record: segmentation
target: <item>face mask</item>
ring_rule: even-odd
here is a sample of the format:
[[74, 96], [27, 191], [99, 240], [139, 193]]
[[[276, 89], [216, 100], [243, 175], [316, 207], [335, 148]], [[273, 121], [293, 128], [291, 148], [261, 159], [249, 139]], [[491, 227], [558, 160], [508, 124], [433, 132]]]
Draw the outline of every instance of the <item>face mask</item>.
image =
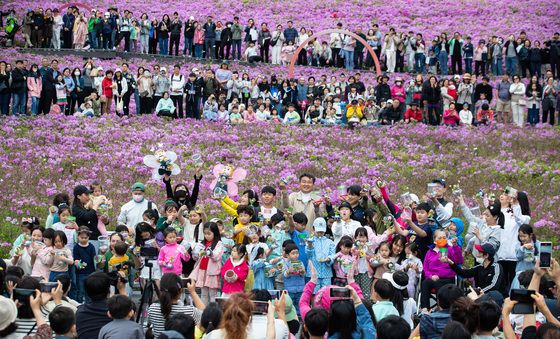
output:
[[228, 24], [227, 27], [230, 28], [231, 28], [231, 24]]
[[447, 239], [439, 239], [437, 240], [436, 241], [436, 246], [440, 248], [446, 247], [447, 245]]
[[184, 190], [179, 190], [177, 191], [176, 191], [174, 195], [175, 199], [180, 200], [185, 199], [186, 195], [186, 191]]
[[80, 72], [75, 72], [74, 75], [79, 76], [80, 76]]
[[142, 195], [133, 195], [133, 199], [136, 203], [140, 203], [144, 200], [144, 196]]

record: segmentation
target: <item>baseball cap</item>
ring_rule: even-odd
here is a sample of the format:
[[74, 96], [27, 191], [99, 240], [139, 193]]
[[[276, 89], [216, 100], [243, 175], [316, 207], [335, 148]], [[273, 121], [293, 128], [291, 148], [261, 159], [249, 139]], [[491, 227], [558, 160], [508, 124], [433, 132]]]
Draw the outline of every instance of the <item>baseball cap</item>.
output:
[[133, 184], [131, 188], [132, 191], [141, 190], [143, 193], [145, 190], [145, 186], [144, 184], [140, 182], [137, 182]]
[[435, 179], [431, 182], [434, 183], [436, 183], [442, 185], [444, 187], [446, 187], [446, 183], [445, 179], [441, 178], [437, 178], [439, 179]]
[[407, 288], [408, 282], [408, 275], [402, 271], [397, 271], [393, 273], [389, 272], [387, 272], [383, 273], [382, 278], [388, 280], [394, 288], [400, 290], [404, 290]]
[[495, 248], [489, 243], [485, 243], [483, 244], [476, 244], [475, 247], [479, 252], [487, 254], [491, 257], [495, 257], [494, 256], [496, 252]]
[[79, 196], [80, 195], [86, 193], [86, 194], [90, 194], [93, 192], [87, 188], [87, 187], [83, 185], [79, 185], [75, 187], [73, 192], [75, 197]]
[[326, 232], [327, 226], [324, 218], [320, 217], [321, 218], [316, 218], [313, 223], [313, 226], [315, 230], [315, 232]]
[[342, 208], [348, 208], [352, 213], [353, 211], [353, 209], [350, 203], [346, 202], [344, 202], [340, 204], [338, 209], [340, 210]]

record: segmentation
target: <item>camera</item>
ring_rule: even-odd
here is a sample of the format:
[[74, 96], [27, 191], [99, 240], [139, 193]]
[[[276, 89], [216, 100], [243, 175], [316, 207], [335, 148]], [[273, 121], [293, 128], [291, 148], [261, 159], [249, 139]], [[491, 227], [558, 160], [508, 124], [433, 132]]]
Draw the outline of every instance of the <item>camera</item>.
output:
[[192, 282], [193, 281], [189, 278], [183, 277], [181, 277], [182, 283], [183, 288], [187, 288], [189, 283], [190, 285]]
[[152, 247], [141, 247], [140, 250], [140, 256], [144, 257], [148, 259], [157, 259], [159, 254], [159, 252], [158, 248]]
[[531, 295], [535, 294], [535, 290], [517, 289], [512, 289], [510, 292], [510, 300], [519, 302], [513, 306], [512, 314], [530, 314], [534, 313], [534, 301]]

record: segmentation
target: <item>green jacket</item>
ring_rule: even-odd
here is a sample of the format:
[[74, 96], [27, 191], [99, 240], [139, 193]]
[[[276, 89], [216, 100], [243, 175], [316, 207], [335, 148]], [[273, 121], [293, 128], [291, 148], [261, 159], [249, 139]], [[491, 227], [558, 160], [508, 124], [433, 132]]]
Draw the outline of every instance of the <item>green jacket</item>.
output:
[[96, 17], [97, 18], [91, 18], [91, 16], [88, 20], [88, 33], [90, 33], [94, 31], [96, 27], [96, 24], [99, 23], [100, 19]]
[[[449, 49], [450, 53], [448, 53], [452, 56], [453, 55], [455, 39], [451, 39], [449, 43]], [[462, 49], [463, 41], [461, 38], [459, 41], [460, 46], [459, 47], [459, 53], [461, 53]]]
[[239, 24], [233, 24], [231, 28], [232, 36], [232, 40], [241, 40], [242, 38], [243, 27]]

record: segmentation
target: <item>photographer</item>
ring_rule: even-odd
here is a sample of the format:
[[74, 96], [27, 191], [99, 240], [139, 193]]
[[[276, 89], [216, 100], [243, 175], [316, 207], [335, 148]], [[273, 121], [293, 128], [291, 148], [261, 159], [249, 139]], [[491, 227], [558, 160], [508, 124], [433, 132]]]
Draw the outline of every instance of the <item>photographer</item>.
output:
[[110, 289], [112, 282], [119, 294], [123, 295], [127, 295], [126, 286], [126, 281], [121, 273], [115, 281], [111, 281], [108, 274], [101, 272], [97, 272], [90, 275], [85, 282], [85, 289], [92, 302], [89, 304], [84, 304], [79, 306], [76, 313], [76, 319], [78, 339], [82, 339], [97, 338], [101, 328], [112, 320], [108, 315], [108, 308], [107, 301], [110, 295]]
[[[160, 283], [160, 292], [158, 296], [159, 302], [151, 304], [148, 310], [148, 323], [151, 324], [154, 337], [158, 338], [161, 333], [165, 330], [164, 326], [167, 320], [172, 316], [179, 313], [192, 316], [195, 320], [196, 324], [200, 323], [202, 311], [205, 307], [196, 292], [194, 282], [189, 282], [184, 286], [180, 276], [172, 273], [167, 273], [162, 276]], [[183, 299], [183, 287], [186, 287], [193, 300], [194, 306], [188, 305], [183, 305], [182, 301]]]

